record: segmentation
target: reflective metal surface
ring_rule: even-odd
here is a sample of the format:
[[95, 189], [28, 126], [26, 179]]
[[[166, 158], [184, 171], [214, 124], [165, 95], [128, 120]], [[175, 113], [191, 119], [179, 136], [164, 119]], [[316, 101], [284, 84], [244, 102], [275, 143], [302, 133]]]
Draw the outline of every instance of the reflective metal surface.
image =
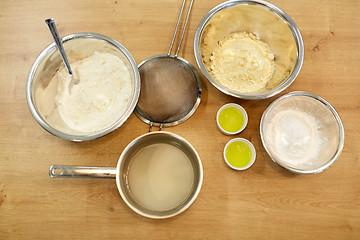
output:
[[[208, 12], [200, 22], [196, 31], [194, 41], [194, 52], [197, 63], [202, 73], [209, 82], [225, 94], [244, 99], [264, 99], [276, 95], [291, 85], [297, 76], [302, 66], [304, 55], [304, 50], [303, 41], [300, 32], [295, 23], [284, 11], [274, 5], [264, 1], [248, 1], [229, 1], [219, 4]], [[225, 87], [215, 80], [208, 71], [208, 65], [211, 54], [218, 43], [231, 33], [241, 31], [250, 32], [256, 34], [261, 40], [269, 45], [275, 57], [275, 72], [264, 90], [257, 93], [245, 94], [233, 91]]]
[[135, 107], [140, 93], [140, 75], [135, 61], [127, 49], [118, 42], [110, 38], [100, 34], [92, 33], [75, 33], [62, 38], [63, 45], [70, 63], [83, 59], [91, 55], [96, 51], [114, 54], [123, 60], [129, 71], [132, 82], [132, 97], [129, 101], [128, 109], [115, 123], [105, 129], [95, 132], [87, 133], [77, 132], [66, 126], [59, 115], [55, 101], [57, 91], [56, 84], [51, 80], [63, 63], [54, 43], [51, 44], [40, 53], [31, 68], [27, 79], [26, 92], [27, 101], [31, 112], [36, 120], [44, 129], [53, 134], [66, 140], [79, 141], [91, 140], [105, 135], [113, 131], [119, 127], [128, 119]]
[[171, 55], [171, 53], [178, 30], [179, 25], [185, 5], [186, 0], [183, 0], [178, 19], [168, 53], [153, 56], [141, 62], [138, 67], [140, 72], [141, 80], [141, 90], [139, 100], [134, 112], [141, 120], [150, 125], [150, 132], [152, 126], [167, 127], [176, 125], [181, 123], [188, 119], [195, 111], [200, 103], [202, 95], [202, 87], [200, 78], [195, 68], [186, 60], [178, 56], [193, 3], [193, 0], [191, 0], [175, 55]]
[[[343, 124], [336, 110], [324, 99], [314, 94], [300, 91], [291, 92], [276, 99], [267, 107], [262, 116], [260, 124], [260, 133], [262, 142], [265, 149], [270, 156], [272, 160], [289, 171], [300, 174], [312, 174], [321, 172], [328, 168], [337, 160], [341, 153], [344, 145], [344, 140], [345, 136]], [[318, 156], [311, 167], [297, 167], [291, 166], [282, 161], [281, 157], [277, 156], [274, 152], [271, 142], [272, 140], [266, 134], [267, 123], [274, 118], [275, 114], [288, 109], [293, 109], [294, 107], [299, 110], [305, 112], [314, 118], [319, 125], [323, 136], [326, 141], [324, 141], [324, 145], [318, 155]]]
[[[135, 212], [145, 217], [157, 219], [169, 218], [179, 214], [187, 209], [196, 199], [201, 189], [203, 178], [203, 170], [200, 158], [193, 146], [183, 138], [173, 133], [159, 131], [145, 134], [132, 141], [123, 151], [118, 161], [117, 168], [95, 167], [72, 166], [54, 165], [50, 167], [49, 171], [50, 177], [80, 177], [103, 178], [116, 178], [117, 187], [121, 196], [127, 205]], [[170, 144], [182, 150], [187, 156], [191, 162], [194, 175], [194, 180], [191, 191], [184, 201], [172, 209], [165, 211], [154, 211], [146, 208], [139, 204], [132, 194], [128, 184], [128, 179], [129, 167], [132, 159], [137, 152], [146, 147], [158, 143]]]
[[[151, 218], [159, 219], [172, 217], [179, 214], [187, 209], [194, 202], [200, 191], [203, 179], [203, 173], [202, 164], [199, 156], [193, 146], [183, 138], [173, 133], [159, 131], [145, 134], [132, 141], [125, 149], [121, 155], [117, 165], [117, 170], [118, 174], [116, 180], [119, 191], [126, 204], [134, 211], [143, 216]], [[127, 183], [128, 167], [133, 156], [141, 149], [147, 146], [160, 143], [170, 144], [182, 150], [188, 157], [192, 164], [194, 173], [194, 180], [192, 190], [188, 196], [181, 204], [174, 208], [167, 211], [153, 211], [142, 206], [133, 197]]]
[[52, 165], [49, 170], [49, 173], [50, 177], [56, 178], [61, 177], [72, 177], [91, 178], [116, 178], [116, 168], [106, 167], [92, 167], [76, 166], [56, 165]]
[[134, 112], [142, 120], [146, 123], [156, 126], [165, 127], [173, 126], [181, 123], [187, 120], [196, 110], [200, 103], [202, 93], [201, 80], [195, 68], [185, 59], [171, 55], [162, 54], [164, 55], [157, 55], [147, 59], [138, 65], [141, 78], [141, 91], [138, 103]]

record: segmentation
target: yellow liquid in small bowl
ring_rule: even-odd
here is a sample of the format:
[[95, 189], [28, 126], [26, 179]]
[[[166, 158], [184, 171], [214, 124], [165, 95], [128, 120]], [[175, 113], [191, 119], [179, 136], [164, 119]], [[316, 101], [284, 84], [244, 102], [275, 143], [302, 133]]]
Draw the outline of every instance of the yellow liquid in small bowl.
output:
[[225, 151], [225, 155], [227, 160], [230, 165], [236, 168], [242, 168], [247, 166], [250, 162], [252, 158], [252, 152], [250, 148], [246, 143], [239, 141], [235, 141], [228, 145], [228, 146]]
[[228, 107], [224, 109], [219, 113], [218, 121], [221, 128], [228, 132], [236, 132], [240, 130], [243, 126], [244, 122], [244, 118], [243, 114], [238, 108], [232, 107]]

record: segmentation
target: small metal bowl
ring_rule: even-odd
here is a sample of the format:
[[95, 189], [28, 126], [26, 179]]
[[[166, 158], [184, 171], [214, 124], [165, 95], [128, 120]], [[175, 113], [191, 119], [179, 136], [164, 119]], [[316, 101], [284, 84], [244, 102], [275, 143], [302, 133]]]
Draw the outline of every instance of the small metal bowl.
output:
[[114, 54], [120, 58], [128, 69], [132, 80], [132, 93], [127, 110], [116, 122], [104, 129], [96, 132], [85, 133], [75, 131], [66, 126], [58, 114], [53, 114], [49, 118], [49, 113], [56, 111], [55, 97], [57, 93], [56, 87], [51, 91], [45, 90], [51, 83], [52, 78], [63, 64], [62, 60], [54, 42], [45, 48], [36, 59], [31, 68], [28, 76], [26, 88], [26, 95], [29, 108], [36, 121], [46, 130], [54, 135], [67, 140], [76, 141], [82, 141], [91, 140], [105, 135], [113, 131], [122, 125], [126, 121], [133, 111], [138, 101], [140, 90], [140, 77], [136, 62], [126, 48], [113, 39], [103, 35], [95, 33], [77, 33], [63, 37], [62, 42], [70, 63], [79, 60], [83, 59], [91, 55], [96, 51]]
[[[300, 32], [295, 23], [284, 11], [274, 5], [264, 1], [253, 1], [229, 1], [219, 4], [208, 12], [200, 22], [196, 31], [194, 41], [194, 52], [197, 63], [202, 73], [210, 83], [222, 92], [228, 95], [243, 99], [264, 99], [276, 95], [291, 85], [297, 76], [303, 64], [304, 52], [303, 41]], [[275, 57], [275, 73], [268, 83], [265, 89], [259, 92], [247, 94], [236, 92], [223, 86], [215, 79], [209, 73], [206, 66], [210, 59], [211, 54], [219, 42], [231, 33], [242, 31], [250, 32], [257, 35], [261, 40], [269, 45]]]
[[[276, 99], [267, 107], [262, 116], [260, 124], [260, 133], [262, 142], [265, 149], [274, 162], [292, 172], [300, 174], [312, 174], [321, 172], [328, 168], [337, 160], [341, 153], [344, 145], [344, 140], [345, 136], [343, 124], [339, 116], [333, 107], [326, 101], [322, 98], [314, 94], [300, 91], [291, 92]], [[316, 121], [318, 127], [315, 131], [321, 132], [322, 143], [319, 149], [316, 157], [307, 164], [294, 164], [292, 160], [297, 159], [292, 157], [291, 164], [276, 152], [277, 146], [274, 140], [277, 136], [271, 136], [270, 132], [271, 128], [271, 121], [275, 119], [276, 115], [288, 110], [295, 110], [305, 113]], [[286, 128], [292, 132], [297, 129], [293, 129], [289, 126], [290, 122], [287, 122]], [[285, 139], [289, 137], [281, 135], [282, 142]], [[298, 152], [299, 156], [303, 157], [304, 152]], [[305, 141], [308, 142], [315, 139], [310, 138]]]

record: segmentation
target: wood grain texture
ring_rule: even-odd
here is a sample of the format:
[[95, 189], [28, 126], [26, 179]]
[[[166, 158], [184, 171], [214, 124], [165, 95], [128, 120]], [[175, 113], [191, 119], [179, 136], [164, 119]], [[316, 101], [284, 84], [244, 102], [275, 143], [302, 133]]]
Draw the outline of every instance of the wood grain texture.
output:
[[[51, 179], [48, 175], [48, 167], [53, 164], [95, 166], [115, 166], [122, 150], [134, 138], [147, 132], [148, 127], [133, 114], [118, 130], [102, 138], [93, 141], [78, 143], [65, 141], [49, 134], [38, 125], [28, 110], [25, 95], [25, 86], [29, 70], [36, 57], [52, 40], [44, 22], [45, 18], [54, 17], [62, 36], [77, 32], [97, 32], [118, 40], [130, 51], [138, 63], [149, 56], [167, 52], [181, 1], [81, 0], [47, 1], [1, 0], [0, 5], [0, 228], [0, 239], [247, 239], [360, 239], [360, 70], [359, 66], [360, 58], [360, 2], [356, 0], [289, 1], [277, 0], [271, 1], [288, 13], [299, 26], [305, 45], [305, 57], [302, 69], [297, 79], [285, 92], [300, 90], [312, 92], [326, 99], [336, 108], [344, 123], [346, 137], [343, 153], [335, 164], [323, 173], [306, 176], [289, 173], [272, 162], [262, 146], [258, 128], [262, 113], [273, 98], [259, 101], [248, 101], [236, 99], [222, 94], [202, 77], [204, 92], [201, 104], [195, 114], [185, 123], [165, 130], [181, 135], [197, 149], [202, 160], [204, 169], [204, 183], [198, 198], [190, 208], [182, 214], [167, 220], [150, 220], [137, 215], [126, 206], [117, 192], [115, 180], [87, 179]], [[251, 140], [257, 150], [257, 160], [251, 168], [242, 172], [232, 171], [222, 160], [222, 149], [231, 138], [223, 135], [216, 129], [215, 116], [218, 108], [229, 101], [241, 104], [249, 112], [249, 125], [239, 136]], [[207, 11], [222, 1], [216, 0], [196, 0], [180, 55], [196, 66], [193, 51], [194, 34], [198, 24]]]

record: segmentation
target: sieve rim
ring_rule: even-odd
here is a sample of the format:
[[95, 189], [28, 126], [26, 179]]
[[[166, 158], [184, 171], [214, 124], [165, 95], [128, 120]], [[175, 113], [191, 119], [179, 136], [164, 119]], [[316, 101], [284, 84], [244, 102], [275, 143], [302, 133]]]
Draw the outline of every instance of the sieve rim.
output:
[[[190, 62], [183, 58], [175, 55], [169, 54], [158, 54], [160, 55], [155, 55], [148, 58], [139, 63], [138, 66], [139, 72], [142, 65], [146, 63], [155, 59], [164, 58], [169, 58], [176, 59], [185, 64], [191, 70], [195, 77], [193, 78], [195, 79], [197, 84], [197, 93], [196, 100], [193, 106], [189, 112], [184, 115], [179, 116], [181, 117], [176, 118], [172, 121], [158, 121], [154, 119], [149, 118], [143, 115], [140, 111], [138, 107], [138, 102], [134, 110], [135, 115], [141, 120], [147, 124], [151, 126], [155, 126], [168, 127], [174, 126], [179, 124], [182, 123], [188, 119], [194, 114], [198, 107], [200, 103], [202, 95], [202, 85], [200, 77], [197, 71], [193, 65]], [[141, 92], [141, 86], [140, 88], [140, 94]], [[144, 112], [146, 111], [141, 111]]]

